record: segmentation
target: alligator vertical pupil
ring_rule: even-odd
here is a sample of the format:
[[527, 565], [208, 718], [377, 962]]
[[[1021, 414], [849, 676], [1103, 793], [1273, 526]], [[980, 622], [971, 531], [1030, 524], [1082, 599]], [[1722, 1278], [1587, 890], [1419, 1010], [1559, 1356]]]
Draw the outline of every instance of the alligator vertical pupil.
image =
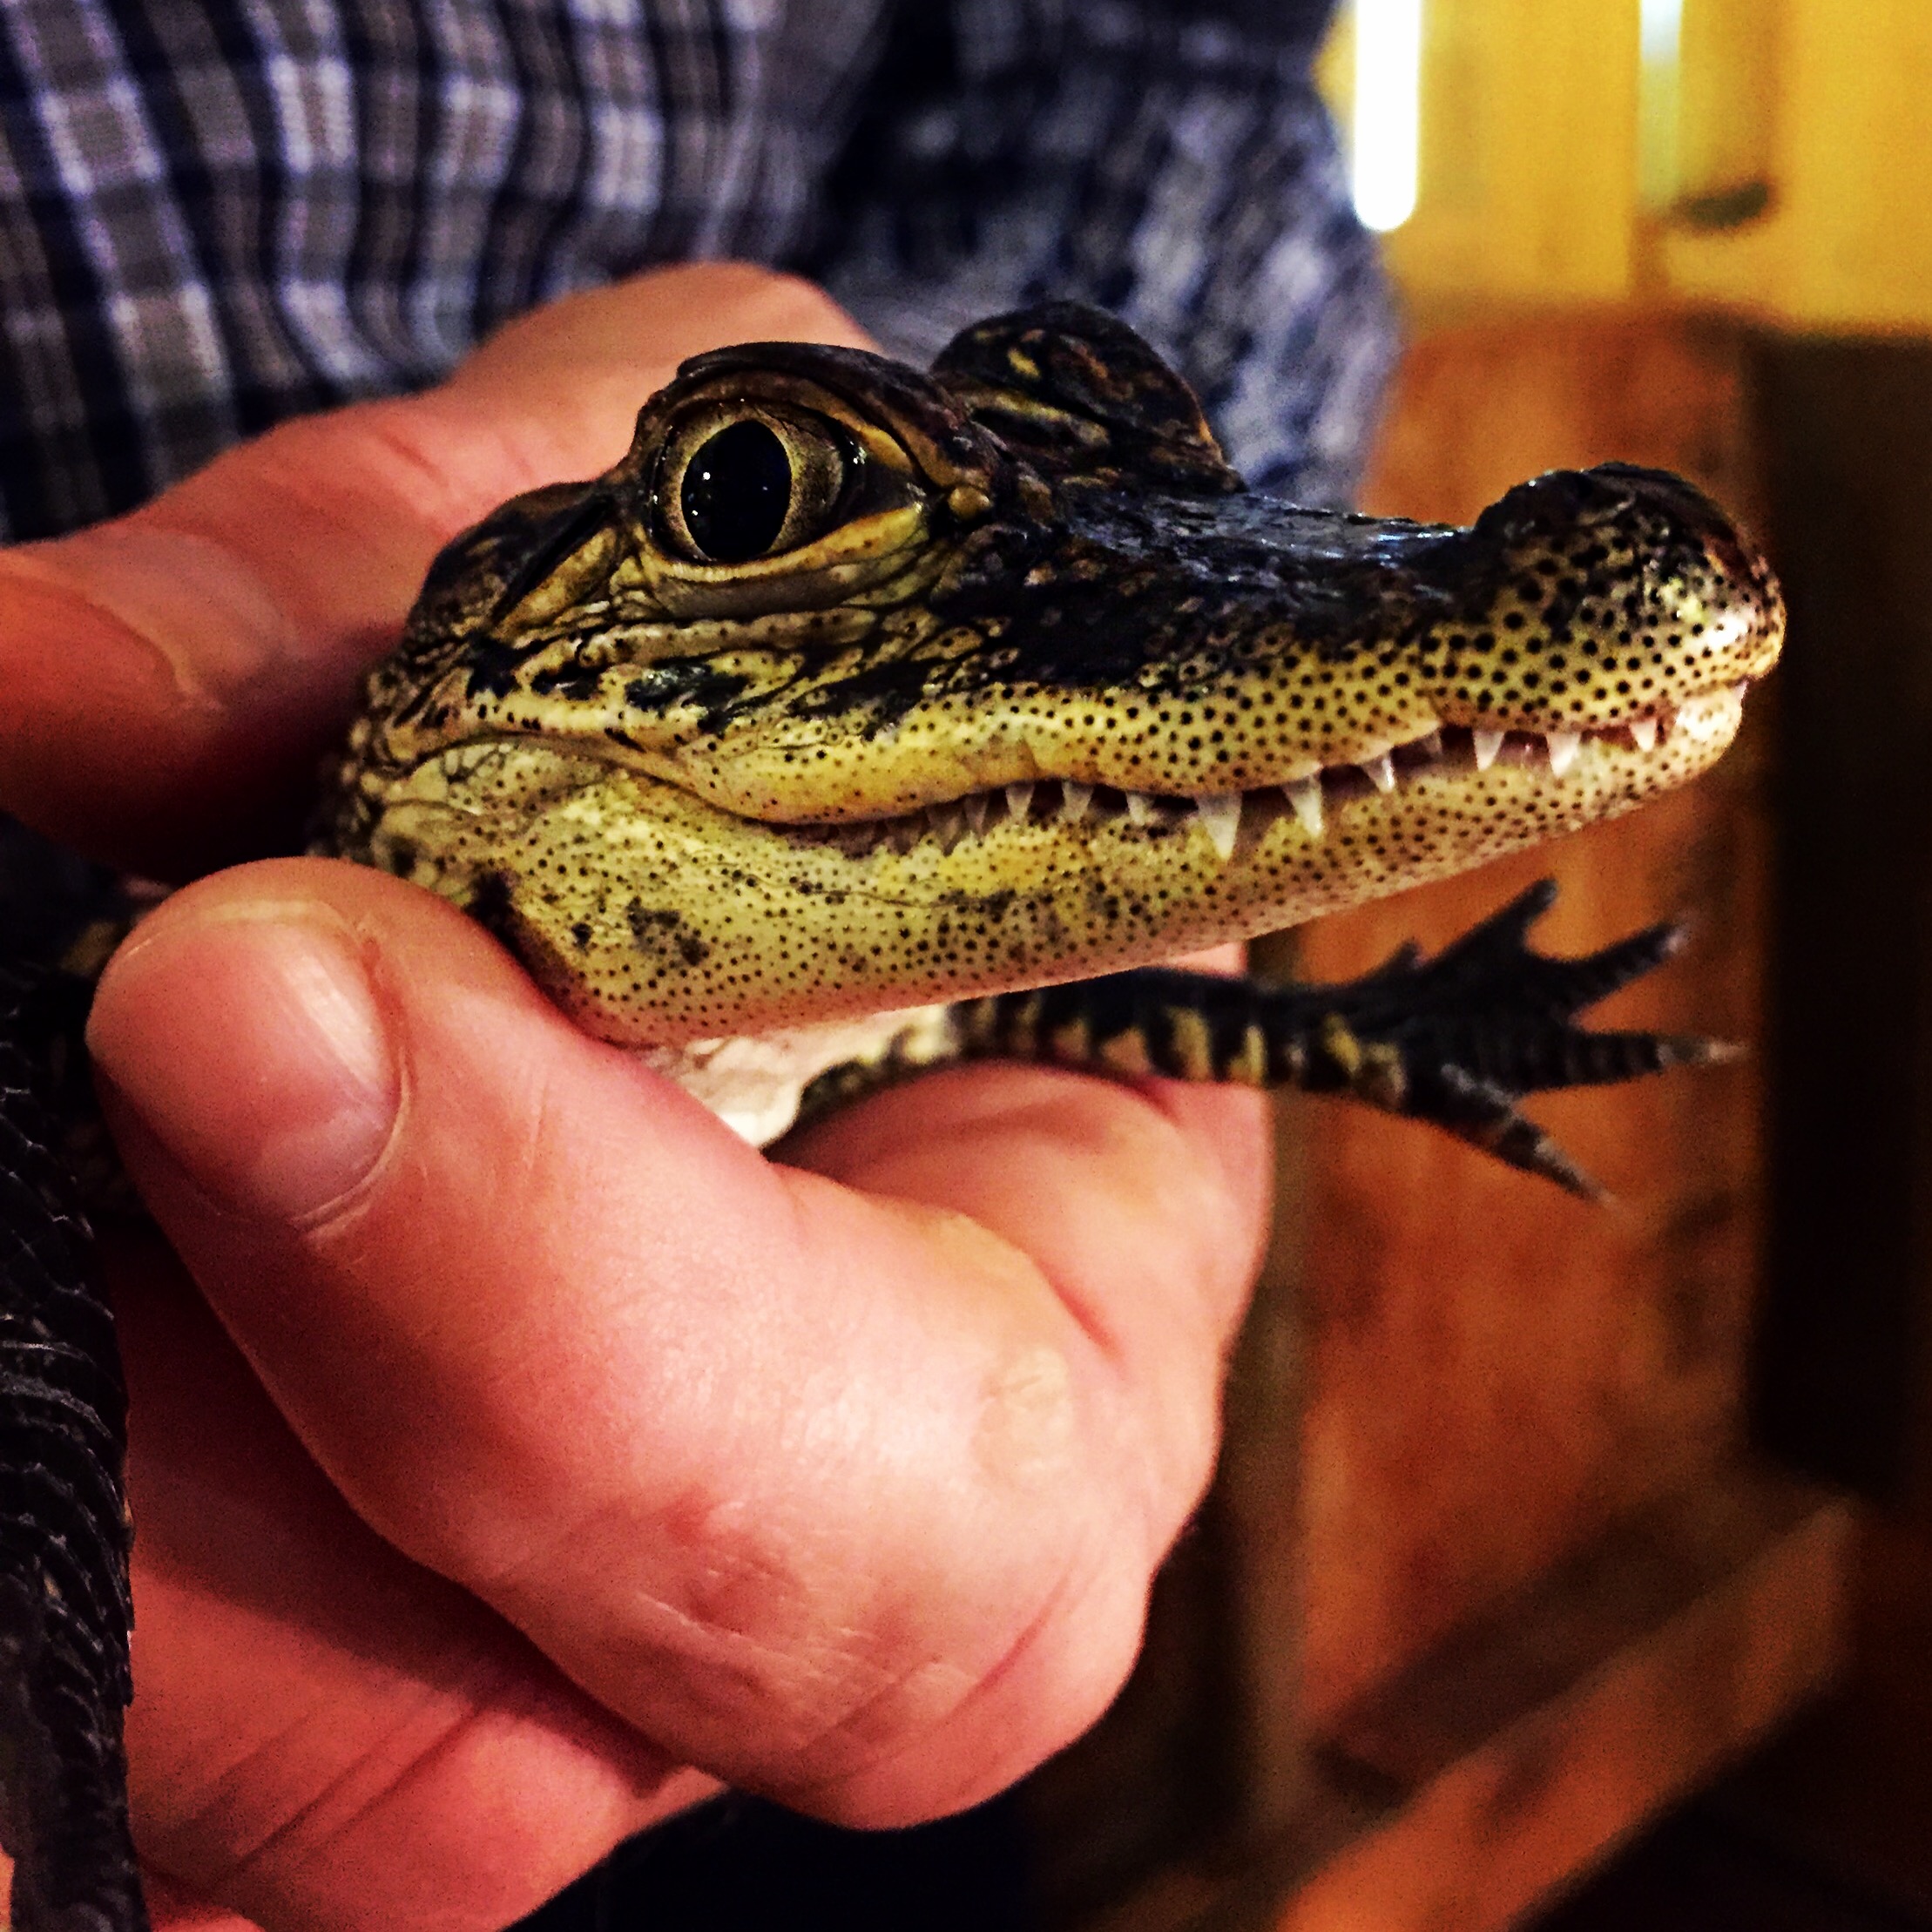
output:
[[768, 553], [782, 530], [790, 504], [793, 483], [791, 459], [782, 441], [766, 423], [746, 419], [726, 428], [703, 443], [688, 462], [680, 490], [680, 506], [690, 538], [708, 560], [726, 564], [747, 561]]

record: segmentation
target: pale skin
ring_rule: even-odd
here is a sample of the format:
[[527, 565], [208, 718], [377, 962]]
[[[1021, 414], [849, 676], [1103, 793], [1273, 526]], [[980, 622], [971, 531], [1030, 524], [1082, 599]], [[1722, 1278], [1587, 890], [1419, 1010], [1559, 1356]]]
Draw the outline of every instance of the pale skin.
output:
[[[1256, 1096], [990, 1066], [948, 1073], [855, 1108], [766, 1160], [673, 1087], [564, 1022], [488, 936], [428, 894], [340, 862], [274, 859], [213, 871], [154, 913], [103, 979], [90, 1037], [116, 1136], [160, 1231], [118, 1243], [111, 1273], [131, 1388], [137, 1696], [128, 1725], [138, 1835], [162, 1927], [492, 1931], [537, 1905], [624, 1836], [730, 1782], [859, 1826], [926, 1820], [998, 1791], [1090, 1724], [1132, 1663], [1150, 1577], [1199, 1496], [1213, 1458], [1223, 1361], [1262, 1240], [1268, 1161]], [[296, 422], [237, 451], [118, 524], [0, 557], [0, 807], [77, 847], [173, 880], [285, 843], [296, 800], [441, 544], [514, 490], [603, 469], [624, 449], [636, 407], [683, 356], [727, 341], [863, 338], [816, 290], [744, 267], [659, 273], [529, 317], [432, 394]]]

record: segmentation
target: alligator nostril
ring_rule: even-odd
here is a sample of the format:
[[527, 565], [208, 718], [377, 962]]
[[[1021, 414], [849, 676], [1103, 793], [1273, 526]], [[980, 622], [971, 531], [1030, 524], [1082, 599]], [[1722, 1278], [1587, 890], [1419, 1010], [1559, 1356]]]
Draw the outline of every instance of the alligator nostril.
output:
[[1734, 527], [1722, 511], [1696, 487], [1671, 472], [1613, 462], [1584, 470], [1555, 470], [1514, 487], [1481, 514], [1475, 527], [1478, 533], [1508, 543], [1566, 533], [1644, 510], [1659, 513], [1695, 537], [1737, 543]]
[[1606, 486], [1597, 472], [1558, 469], [1517, 485], [1482, 512], [1475, 526], [1476, 534], [1511, 544], [1573, 529], [1579, 522], [1627, 505], [1631, 501], [1630, 490]]

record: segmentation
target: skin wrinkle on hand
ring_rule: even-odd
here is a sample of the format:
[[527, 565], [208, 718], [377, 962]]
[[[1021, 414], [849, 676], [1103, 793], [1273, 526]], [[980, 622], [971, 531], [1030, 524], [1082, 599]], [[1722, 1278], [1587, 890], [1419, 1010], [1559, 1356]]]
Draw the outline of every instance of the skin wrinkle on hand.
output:
[[229, 1209], [301, 1229], [328, 1221], [373, 1180], [400, 1132], [405, 1084], [393, 1024], [376, 990], [376, 951], [328, 909], [271, 895], [206, 904], [183, 917], [145, 925], [122, 949], [109, 971], [120, 983], [159, 972], [164, 987], [185, 970], [198, 979], [209, 971], [205, 949], [231, 941], [214, 970], [247, 960], [253, 966], [251, 997], [233, 1012], [221, 1042], [225, 1057], [255, 1044], [254, 1106], [247, 1110], [248, 1145], [223, 1154], [206, 1145], [202, 1095], [178, 1093], [170, 1077], [156, 1082], [138, 1045], [130, 1065], [125, 1044], [111, 1026], [89, 1034], [98, 1066], [150, 1129], [183, 1156], [199, 1185]]
[[[1076, 1612], [1097, 1588], [1118, 1581], [1117, 1538], [1091, 1534], [1084, 1539], [1090, 1561], [1066, 1563], [1054, 1571], [1042, 1599], [999, 1656], [967, 1665], [947, 1657], [931, 1656], [865, 1669], [863, 1654], [876, 1641], [861, 1628], [826, 1629], [821, 1634], [836, 1670], [814, 1673], [813, 1660], [773, 1647], [746, 1631], [733, 1631], [724, 1656], [717, 1655], [718, 1627], [669, 1603], [654, 1599], [652, 1608], [666, 1622], [652, 1640], [678, 1651], [675, 1631], [689, 1632], [733, 1694], [779, 1692], [780, 1703], [800, 1725], [782, 1752], [791, 1768], [774, 1782], [769, 1767], [779, 1757], [768, 1752], [755, 1787], [833, 1820], [872, 1827], [910, 1824], [918, 1819], [897, 1814], [878, 1787], [891, 1788], [892, 1768], [930, 1747], [934, 1735], [989, 1702], [1029, 1659], [1065, 1639]], [[1136, 1595], [1119, 1642], [1084, 1645], [1077, 1677], [1088, 1685], [1055, 1748], [1088, 1727], [1114, 1695], [1133, 1654], [1145, 1599]], [[922, 1810], [951, 1811], [983, 1800], [1019, 1776], [1038, 1755], [1037, 1743], [1005, 1726], [992, 1774], [978, 1758], [968, 1758], [956, 1784]], [[815, 1676], [831, 1697], [814, 1700], [809, 1693]]]
[[[1011, 1681], [1031, 1669], [1037, 1676], [1039, 1655], [1078, 1626], [1091, 1640], [1061, 1667], [1055, 1686], [1066, 1693], [1061, 1715], [1066, 1733], [1049, 1747], [1057, 1749], [1084, 1733], [1113, 1700], [1138, 1652], [1147, 1591], [1123, 1592], [1118, 1586], [1123, 1566], [1104, 1562], [1080, 1564], [1069, 1560], [1003, 1654], [981, 1668], [944, 1712], [949, 1730], [971, 1729], [989, 1706], [996, 1714]], [[800, 1765], [800, 1774], [774, 1794], [795, 1807], [839, 1821], [876, 1826], [880, 1790], [890, 1791], [895, 1770], [930, 1742], [927, 1733], [914, 1726], [890, 1735], [892, 1685], [867, 1704], [847, 1714], [843, 1733], [861, 1746], [861, 1760], [820, 1766]], [[958, 1782], [936, 1798], [935, 1811], [957, 1811], [1005, 1787], [1039, 1761], [1037, 1739], [1023, 1743], [1009, 1733], [985, 1754], [999, 1767], [989, 1778], [987, 1762], [968, 1759]], [[1109, 1555], [1118, 1545], [1104, 1534], [1089, 1537], [1092, 1550]], [[828, 1732], [821, 1746], [841, 1735]], [[1095, 1603], [1103, 1591], [1113, 1601]]]
[[[669, 1662], [693, 1681], [706, 1679], [709, 1699], [706, 1717], [721, 1733], [753, 1729], [760, 1733], [756, 1751], [720, 1769], [720, 1775], [739, 1783], [757, 1768], [768, 1779], [773, 1764], [792, 1760], [842, 1732], [855, 1710], [868, 1707], [912, 1672], [925, 1669], [932, 1659], [875, 1661], [868, 1655], [877, 1640], [861, 1623], [831, 1621], [800, 1594], [797, 1630], [773, 1634], [719, 1621], [715, 1602], [697, 1608], [654, 1593], [632, 1601], [624, 1629], [611, 1631], [598, 1646], [605, 1675], [598, 1694], [622, 1712], [626, 1700], [612, 1694], [611, 1685], [629, 1675], [641, 1683], [663, 1676]], [[966, 1682], [970, 1675], [957, 1664], [938, 1658], [939, 1666]], [[748, 1574], [733, 1583], [762, 1582]]]
[[[492, 1789], [488, 1772], [514, 1746], [530, 1769], [526, 1800], [554, 1776], [593, 1806], [540, 1829], [568, 1842], [594, 1848], [604, 1816], [613, 1837], [706, 1794], [709, 1782], [676, 1770], [642, 1739], [623, 1746], [616, 1722], [570, 1687], [472, 1600], [379, 1543], [325, 1483], [186, 1282], [165, 1268], [160, 1280], [118, 1268], [115, 1295], [130, 1333], [132, 1391], [149, 1452], [136, 1462], [136, 1510], [145, 1528], [136, 1564], [145, 1612], [135, 1635], [142, 1685], [130, 1719], [148, 1744], [138, 1754], [147, 1853], [206, 1888], [243, 1854], [264, 1867], [255, 1896], [227, 1902], [263, 1906], [279, 1883], [294, 1888], [267, 1921], [372, 1929], [419, 1919], [405, 1910], [353, 1918], [316, 1913], [312, 1902], [345, 1869], [361, 1870], [371, 1842], [314, 1841], [326, 1791], [348, 1791], [365, 1755], [379, 1774], [399, 1725], [420, 1728], [422, 1685], [448, 1709], [467, 1703], [476, 1721], [452, 1732], [449, 1751], [422, 1764], [423, 1778], [454, 1777], [482, 1795]], [[415, 1861], [475, 1883], [476, 1866], [439, 1831]], [[197, 1748], [181, 1748], [195, 1705], [212, 1697], [219, 1719]], [[227, 1669], [216, 1674], [180, 1654], [184, 1634], [218, 1646]], [[528, 1845], [544, 1812], [520, 1804], [510, 1831]], [[427, 1822], [414, 1787], [393, 1802]], [[211, 1413], [231, 1423], [227, 1439], [209, 1431]], [[292, 1919], [295, 1895], [310, 1902], [308, 1918]], [[550, 1890], [574, 1874], [552, 1863]], [[260, 1848], [273, 1832], [278, 1848], [265, 1859]], [[503, 1894], [526, 1909], [535, 1895]], [[156, 1460], [157, 1435], [174, 1451]], [[210, 1805], [216, 1787], [233, 1801]]]
[[1043, 1342], [1024, 1346], [989, 1377], [974, 1445], [983, 1466], [994, 1476], [1022, 1486], [1037, 1487], [1064, 1469], [1077, 1434], [1072, 1375], [1064, 1353]]
[[[700, 1567], [664, 1579], [678, 1594], [657, 1588], [627, 1605], [625, 1623], [595, 1637], [602, 1693], [622, 1709], [626, 1699], [613, 1692], [618, 1652], [633, 1652], [639, 1681], [661, 1677], [667, 1655], [701, 1665], [722, 1697], [713, 1717], [728, 1726], [760, 1727], [767, 1733], [760, 1758], [772, 1761], [774, 1721], [787, 1733], [784, 1754], [800, 1760], [827, 1747], [858, 1742], [857, 1715], [895, 1716], [902, 1733], [936, 1726], [979, 1679], [979, 1665], [950, 1657], [895, 1654], [890, 1636], [903, 1621], [896, 1569], [888, 1565], [855, 1600], [836, 1545], [819, 1548], [785, 1535], [782, 1516], [741, 1496], [730, 1501], [671, 1508], [657, 1520], [680, 1525], [672, 1542], [706, 1558]], [[1073, 1420], [1064, 1356], [1050, 1348], [1030, 1348], [1014, 1363], [1033, 1435], [1070, 1437]], [[1044, 1471], [1020, 1468], [1012, 1445], [987, 1456], [984, 1418], [972, 1442], [997, 1478], [1034, 1483]], [[596, 1539], [597, 1524], [578, 1519], [557, 1541]], [[513, 1603], [519, 1592], [496, 1581], [488, 1593], [494, 1601]], [[541, 1571], [548, 1557], [535, 1550], [521, 1574]], [[876, 1435], [854, 1445], [878, 1455]], [[993, 1432], [1010, 1438], [1014, 1432], [1008, 1419]]]
[[[398, 1673], [382, 1736], [341, 1769], [323, 1790], [286, 1800], [284, 1811], [257, 1817], [247, 1842], [231, 1843], [233, 1819], [244, 1808], [240, 1795], [272, 1784], [274, 1768], [321, 1712], [304, 1712], [276, 1736], [261, 1739], [207, 1784], [199, 1808], [176, 1828], [174, 1856], [179, 1857], [201, 1835], [200, 1861], [214, 1881], [227, 1886], [273, 1860], [298, 1838], [328, 1839], [359, 1815], [364, 1815], [428, 1756], [444, 1747], [461, 1729], [488, 1712], [511, 1685], [509, 1663], [500, 1659], [476, 1659], [469, 1681], [434, 1682], [404, 1679]], [[349, 1812], [332, 1818], [348, 1802]]]
[[[742, 1498], [707, 1506], [675, 1538], [680, 1545], [711, 1552], [702, 1577], [686, 1576], [682, 1603], [653, 1593], [651, 1637], [640, 1668], [652, 1669], [652, 1652], [665, 1645], [708, 1661], [740, 1686], [730, 1701], [748, 1692], [773, 1709], [788, 1709], [800, 1727], [795, 1753], [852, 1731], [854, 1709], [883, 1713], [895, 1691], [919, 1705], [895, 1704], [905, 1726], [916, 1729], [936, 1721], [973, 1683], [975, 1672], [949, 1658], [868, 1660], [880, 1638], [866, 1620], [839, 1625], [827, 1619], [833, 1606], [810, 1579], [837, 1564], [837, 1551], [773, 1548], [777, 1525]], [[1027, 1346], [989, 1377], [990, 1415], [983, 1415], [972, 1439], [983, 1462], [997, 1478], [1035, 1485], [1064, 1461], [1074, 1429], [1070, 1379], [1063, 1354], [1044, 1346]], [[927, 1230], [954, 1230], [982, 1254], [1004, 1246], [953, 1215], [926, 1210], [917, 1217]], [[1037, 1293], [1044, 1287], [1021, 1256], [1009, 1252], [1003, 1265], [1023, 1273]], [[821, 1434], [828, 1416], [813, 1402], [814, 1434]], [[786, 1607], [774, 1625], [773, 1585]], [[728, 1550], [740, 1552], [728, 1564], [718, 1560]], [[590, 1527], [578, 1522], [570, 1534], [581, 1537]], [[814, 1709], [828, 1694], [834, 1709]]]
[[260, 573], [242, 553], [205, 535], [156, 527], [134, 515], [56, 541], [20, 546], [7, 552], [0, 568], [72, 597], [140, 643], [167, 669], [175, 693], [190, 708], [210, 711], [226, 707], [260, 685], [283, 682], [297, 653], [297, 629]]

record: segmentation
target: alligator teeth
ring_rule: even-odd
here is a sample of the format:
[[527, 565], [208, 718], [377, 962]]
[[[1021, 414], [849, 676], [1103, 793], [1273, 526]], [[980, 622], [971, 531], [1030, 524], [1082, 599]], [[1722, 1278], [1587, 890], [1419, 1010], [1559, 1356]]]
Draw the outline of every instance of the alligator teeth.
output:
[[1023, 821], [1028, 815], [1035, 787], [1031, 781], [1010, 783], [1003, 789], [1009, 817], [1016, 821]]
[[1063, 801], [1061, 817], [1064, 822], [1077, 822], [1086, 816], [1093, 794], [1093, 787], [1071, 780], [1062, 780]]
[[966, 821], [976, 836], [983, 832], [987, 817], [990, 800], [986, 793], [975, 793], [963, 800], [963, 810]]
[[1653, 750], [1658, 739], [1658, 719], [1653, 716], [1633, 720], [1628, 727], [1633, 745], [1641, 752], [1648, 753]]
[[1219, 856], [1225, 861], [1233, 857], [1241, 821], [1242, 799], [1239, 792], [1202, 795], [1195, 800], [1196, 809]]
[[1397, 782], [1391, 756], [1386, 752], [1375, 758], [1361, 761], [1361, 769], [1365, 772], [1378, 790], [1385, 794], [1395, 791]]
[[1564, 775], [1575, 762], [1582, 743], [1582, 734], [1577, 732], [1559, 731], [1547, 733], [1548, 755], [1552, 775], [1559, 778]]
[[1731, 736], [1739, 722], [1739, 707], [1733, 692], [1728, 689], [1686, 699], [1678, 706], [1671, 728], [1673, 736], [1680, 733], [1692, 744], [1706, 744]]
[[1287, 784], [1283, 789], [1306, 834], [1311, 839], [1321, 838], [1324, 829], [1324, 814], [1322, 788], [1318, 778], [1310, 777]]
[[1136, 826], [1144, 826], [1153, 822], [1158, 815], [1152, 799], [1147, 794], [1130, 790], [1124, 794], [1127, 818]]
[[1504, 742], [1506, 733], [1503, 731], [1476, 728], [1472, 732], [1476, 767], [1478, 772], [1486, 771], [1494, 764]]
[[1416, 748], [1429, 760], [1437, 760], [1442, 755], [1443, 746], [1439, 727], [1433, 729], [1415, 741]]
[[960, 835], [962, 821], [958, 807], [953, 805], [928, 807], [927, 817], [943, 849], [949, 850]]

